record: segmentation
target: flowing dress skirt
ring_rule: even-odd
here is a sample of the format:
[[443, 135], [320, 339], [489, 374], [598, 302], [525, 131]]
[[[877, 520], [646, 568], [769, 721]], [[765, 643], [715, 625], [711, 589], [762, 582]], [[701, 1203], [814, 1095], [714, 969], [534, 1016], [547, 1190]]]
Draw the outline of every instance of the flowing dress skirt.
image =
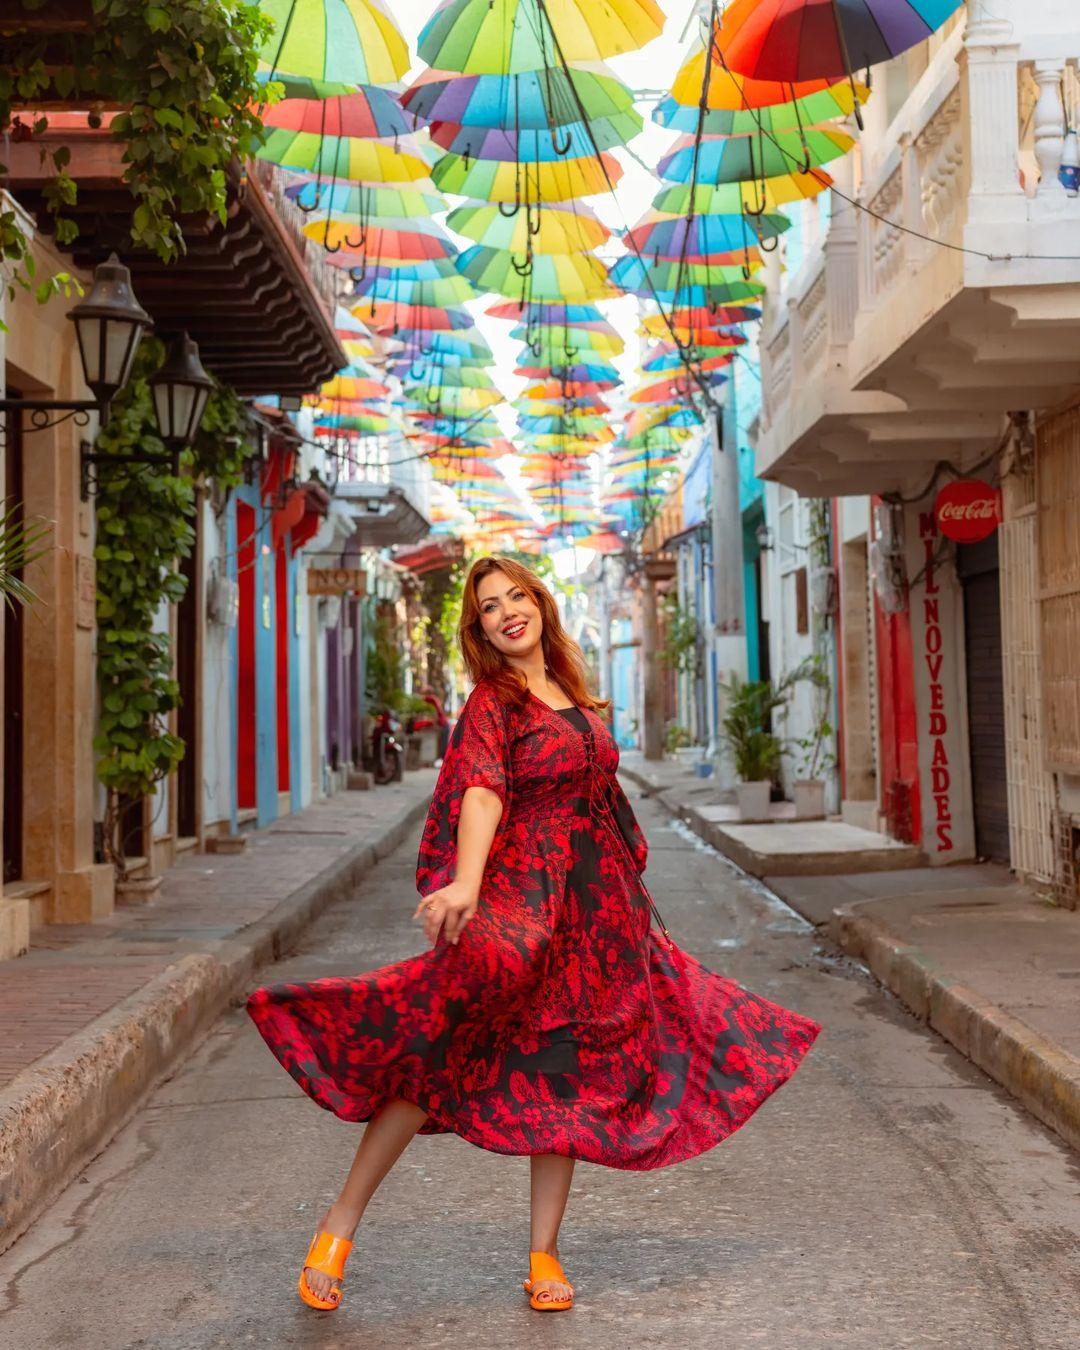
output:
[[554, 1153], [623, 1169], [649, 1170], [690, 1158], [729, 1136], [793, 1073], [820, 1029], [814, 1021], [764, 999], [704, 967], [650, 925], [650, 897], [640, 877], [645, 842], [614, 774], [618, 751], [602, 720], [590, 711], [552, 709], [535, 698], [512, 718], [491, 701], [478, 703], [479, 684], [455, 729], [425, 827], [417, 874], [424, 895], [452, 877], [457, 818], [465, 787], [486, 786], [504, 798], [503, 818], [486, 868], [478, 910], [455, 947], [442, 939], [427, 952], [357, 976], [265, 985], [251, 993], [246, 1008], [273, 1053], [306, 1093], [345, 1121], [365, 1121], [394, 1097], [414, 1103], [428, 1115], [421, 1133], [453, 1132], [488, 1150], [510, 1154]]

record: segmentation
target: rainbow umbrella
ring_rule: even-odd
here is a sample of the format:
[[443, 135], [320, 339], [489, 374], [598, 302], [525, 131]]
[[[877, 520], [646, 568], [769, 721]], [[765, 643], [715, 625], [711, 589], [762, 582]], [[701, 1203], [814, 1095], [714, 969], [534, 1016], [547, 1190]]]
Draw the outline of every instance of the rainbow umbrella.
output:
[[379, 381], [345, 374], [341, 374], [333, 377], [321, 386], [320, 396], [325, 399], [341, 398], [349, 400], [360, 400], [387, 397], [390, 392], [389, 387]]
[[503, 0], [444, 0], [420, 33], [418, 44], [419, 57], [432, 67], [468, 74], [508, 74], [543, 70], [567, 62], [591, 62], [638, 49], [661, 33], [665, 17], [652, 0], [606, 0], [599, 5], [579, 0]]
[[619, 380], [618, 372], [614, 366], [607, 364], [595, 364], [575, 363], [570, 365], [556, 366], [546, 365], [515, 365], [513, 374], [532, 379], [549, 378], [572, 381], [576, 383], [614, 379]]
[[[708, 109], [702, 114], [699, 108], [700, 86], [692, 104], [687, 105], [670, 96], [658, 103], [652, 115], [655, 122], [671, 130], [695, 135], [699, 129], [706, 135], [729, 135], [798, 130], [850, 114], [857, 105], [864, 105], [870, 95], [867, 86], [844, 81], [803, 97], [770, 105], [739, 104], [735, 107]], [[752, 83], [719, 67], [713, 67], [712, 80]], [[779, 86], [788, 92], [801, 86]]]
[[610, 236], [610, 232], [586, 206], [575, 203], [568, 208], [544, 207], [506, 217], [495, 204], [468, 202], [450, 212], [446, 223], [451, 230], [487, 247], [523, 253], [528, 249], [537, 254], [574, 254], [589, 251], [603, 244]]
[[[649, 373], [685, 369], [686, 361], [677, 351], [653, 357], [642, 365], [642, 372]], [[720, 369], [733, 363], [734, 355], [731, 351], [711, 356], [703, 357], [696, 353], [690, 358], [692, 364], [696, 369], [704, 371]]]
[[423, 220], [410, 221], [392, 218], [378, 218], [362, 226], [357, 223], [331, 219], [309, 220], [302, 230], [304, 234], [323, 246], [331, 254], [344, 253], [348, 257], [338, 265], [355, 266], [358, 255], [372, 265], [385, 267], [408, 263], [448, 258], [456, 253], [457, 249], [435, 222]]
[[396, 303], [376, 298], [353, 306], [350, 311], [376, 333], [394, 333], [406, 329], [432, 333], [472, 328], [473, 318], [463, 310], [435, 305]]
[[[614, 284], [632, 293], [649, 294], [654, 291], [658, 293], [668, 292], [674, 288], [687, 286], [722, 287], [738, 283], [748, 284], [744, 268], [738, 265], [721, 265], [642, 260], [630, 254], [617, 260], [611, 271], [611, 279]], [[757, 270], [761, 264], [752, 261], [750, 271]]]
[[525, 293], [538, 300], [563, 298], [573, 300], [613, 297], [617, 292], [608, 280], [607, 269], [596, 257], [588, 253], [566, 255], [554, 254], [519, 259], [510, 252], [475, 245], [461, 253], [457, 260], [458, 270], [480, 290], [511, 296]]
[[511, 75], [448, 76], [441, 70], [427, 70], [402, 96], [401, 102], [410, 112], [429, 122], [444, 121], [466, 126], [543, 129], [579, 122], [582, 108], [590, 121], [619, 116], [633, 110], [633, 95], [618, 79], [601, 66], [588, 69], [553, 67]]
[[609, 380], [581, 382], [565, 382], [557, 380], [545, 380], [529, 386], [523, 392], [524, 398], [533, 400], [571, 398], [600, 392], [617, 387], [620, 380]]
[[259, 52], [259, 59], [275, 80], [280, 72], [319, 81], [359, 85], [391, 84], [403, 76], [409, 65], [408, 47], [394, 23], [378, 0], [253, 0], [257, 8], [274, 21], [275, 29]]
[[597, 149], [602, 151], [623, 146], [642, 131], [642, 120], [637, 113], [624, 113], [615, 118], [606, 118], [586, 123], [570, 123], [554, 129], [528, 129], [473, 127], [447, 122], [433, 122], [430, 128], [431, 140], [446, 151], [472, 159], [535, 163], [545, 163], [573, 158], [589, 157]]
[[329, 181], [305, 175], [302, 181], [291, 183], [285, 190], [285, 195], [296, 201], [298, 206], [306, 212], [322, 212], [327, 215], [366, 221], [376, 217], [421, 218], [446, 210], [448, 205], [442, 194], [436, 191], [430, 181], [418, 180], [409, 186], [391, 186], [359, 182]]
[[698, 181], [715, 186], [775, 178], [795, 172], [807, 174], [810, 169], [846, 154], [856, 144], [853, 138], [841, 132], [824, 129], [810, 129], [798, 133], [780, 132], [769, 135], [705, 138], [697, 142], [693, 136], [681, 136], [672, 151], [660, 159], [656, 171], [661, 178], [678, 183], [689, 183], [696, 173]]
[[351, 138], [375, 138], [408, 135], [415, 129], [415, 118], [404, 113], [397, 99], [386, 90], [367, 86], [347, 95], [316, 99], [290, 98], [266, 109], [262, 119], [266, 126], [305, 134]]
[[388, 141], [350, 137], [322, 136], [281, 127], [273, 129], [256, 152], [257, 157], [289, 168], [356, 181], [406, 184], [429, 178], [432, 167], [418, 142], [402, 138]]
[[711, 215], [738, 214], [745, 209], [754, 214], [777, 212], [779, 207], [798, 201], [812, 199], [832, 185], [832, 179], [824, 169], [814, 167], [809, 173], [785, 172], [775, 178], [713, 185], [699, 182], [692, 190], [690, 183], [680, 183], [661, 190], [653, 200], [653, 208], [662, 213], [676, 215]]
[[725, 306], [718, 309], [704, 308], [699, 311], [685, 309], [664, 315], [647, 315], [637, 329], [641, 335], [676, 340], [684, 344], [706, 346], [716, 337], [719, 325], [741, 323], [755, 320], [761, 317], [761, 311], [747, 306]]
[[538, 164], [494, 161], [476, 161], [447, 152], [432, 169], [432, 179], [440, 189], [457, 195], [489, 201], [522, 204], [565, 201], [579, 197], [599, 194], [621, 179], [623, 169], [611, 155], [605, 154]]
[[749, 218], [742, 214], [695, 216], [688, 220], [685, 216], [664, 215], [651, 210], [626, 236], [637, 252], [649, 258], [693, 261], [755, 247], [763, 239], [772, 239], [790, 228], [790, 221], [781, 214], [767, 214], [759, 218]]
[[[395, 276], [388, 277], [370, 274], [355, 283], [355, 295], [391, 302], [404, 307], [444, 307], [473, 297], [475, 292], [471, 284], [461, 275], [424, 280], [403, 280]], [[359, 317], [364, 317], [362, 310]]]
[[519, 301], [499, 303], [487, 309], [486, 313], [497, 318], [523, 321], [527, 324], [555, 325], [566, 324], [596, 326], [598, 330], [614, 334], [615, 330], [594, 304], [523, 303]]
[[737, 0], [725, 12], [716, 44], [730, 70], [753, 78], [786, 81], [850, 78], [852, 72], [886, 61], [931, 36], [960, 6], [961, 0]]

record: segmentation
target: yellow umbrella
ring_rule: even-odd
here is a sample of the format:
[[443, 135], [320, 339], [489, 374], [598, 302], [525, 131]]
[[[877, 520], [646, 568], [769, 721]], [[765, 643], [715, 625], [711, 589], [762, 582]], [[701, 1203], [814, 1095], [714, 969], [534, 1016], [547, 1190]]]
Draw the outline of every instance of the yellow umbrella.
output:
[[610, 231], [585, 205], [577, 204], [570, 208], [541, 208], [531, 213], [520, 211], [508, 218], [493, 204], [467, 203], [450, 212], [446, 222], [450, 229], [485, 246], [522, 253], [529, 247], [535, 254], [576, 254], [596, 249], [610, 237]]
[[591, 156], [546, 162], [520, 163], [490, 160], [480, 161], [447, 152], [432, 169], [432, 178], [439, 190], [490, 202], [517, 203], [558, 202], [601, 193], [621, 179], [623, 169], [611, 155]]

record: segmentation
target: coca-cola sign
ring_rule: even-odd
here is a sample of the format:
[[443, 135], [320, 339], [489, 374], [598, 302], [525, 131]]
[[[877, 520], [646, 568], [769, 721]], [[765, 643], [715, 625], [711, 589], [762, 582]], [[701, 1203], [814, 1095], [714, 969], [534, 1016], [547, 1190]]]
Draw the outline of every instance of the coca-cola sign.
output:
[[986, 538], [993, 533], [1001, 522], [1001, 495], [998, 489], [982, 481], [962, 479], [952, 482], [940, 490], [935, 501], [935, 517], [941, 534], [959, 543], [974, 543]]

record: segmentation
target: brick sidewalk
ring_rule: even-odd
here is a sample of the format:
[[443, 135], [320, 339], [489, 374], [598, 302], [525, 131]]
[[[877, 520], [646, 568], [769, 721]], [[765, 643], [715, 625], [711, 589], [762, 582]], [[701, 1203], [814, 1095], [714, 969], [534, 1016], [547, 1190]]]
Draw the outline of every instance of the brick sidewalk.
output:
[[148, 905], [119, 907], [109, 918], [91, 924], [46, 926], [35, 930], [28, 954], [0, 963], [0, 1087], [183, 957], [206, 949], [207, 944], [239, 934], [336, 860], [382, 830], [430, 795], [436, 775], [431, 769], [409, 772], [403, 782], [362, 792], [346, 792], [250, 834], [247, 851], [237, 855], [186, 854], [166, 875], [158, 895]]

